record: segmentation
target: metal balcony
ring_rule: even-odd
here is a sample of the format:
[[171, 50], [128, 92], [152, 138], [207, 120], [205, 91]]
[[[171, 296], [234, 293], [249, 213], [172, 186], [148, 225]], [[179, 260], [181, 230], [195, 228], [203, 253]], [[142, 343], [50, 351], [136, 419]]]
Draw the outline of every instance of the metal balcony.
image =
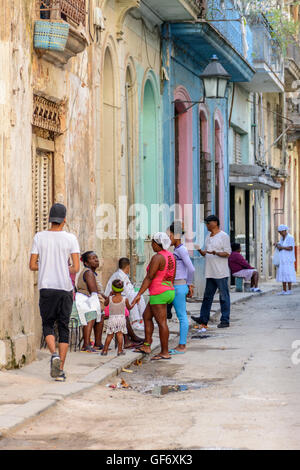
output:
[[86, 23], [86, 0], [37, 0], [37, 9], [39, 10], [41, 19], [62, 19], [70, 23], [79, 26], [80, 22], [84, 27]]
[[42, 23], [49, 24], [61, 24], [68, 25], [68, 34], [66, 44], [59, 50], [51, 44], [51, 32], [47, 35], [46, 40], [43, 35], [43, 44], [37, 46], [35, 41], [35, 46], [38, 57], [43, 59], [59, 67], [63, 68], [71, 58], [82, 52], [88, 45], [87, 35], [85, 30], [86, 22], [86, 0], [36, 0], [36, 19], [35, 26]]
[[253, 65], [256, 71], [255, 75], [248, 87], [250, 91], [259, 92], [284, 92], [284, 60], [279, 45], [273, 37], [273, 32], [269, 24], [265, 18], [262, 16], [250, 25], [253, 36]]
[[198, 18], [203, 18], [205, 13], [206, 5], [206, 0], [141, 0], [141, 6], [143, 10], [146, 8], [159, 18], [160, 22], [173, 21], [182, 21], [195, 20]]
[[295, 43], [293, 44], [289, 44], [287, 50], [287, 56], [285, 59], [285, 92], [294, 92], [299, 89], [300, 81], [300, 49], [299, 44]]

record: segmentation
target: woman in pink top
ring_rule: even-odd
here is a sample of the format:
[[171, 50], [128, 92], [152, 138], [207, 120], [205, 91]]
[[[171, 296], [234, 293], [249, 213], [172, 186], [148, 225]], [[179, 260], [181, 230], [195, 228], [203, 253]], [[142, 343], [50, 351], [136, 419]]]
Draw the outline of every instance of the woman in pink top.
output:
[[159, 232], [152, 238], [152, 248], [157, 253], [153, 256], [147, 269], [147, 274], [137, 295], [132, 303], [132, 307], [139, 302], [142, 294], [149, 288], [150, 297], [149, 302], [143, 314], [145, 329], [145, 340], [144, 345], [137, 349], [136, 352], [142, 352], [145, 354], [150, 354], [151, 350], [152, 337], [154, 328], [153, 317], [155, 318], [159, 327], [159, 331], [161, 346], [161, 352], [153, 357], [152, 360], [171, 359], [168, 348], [169, 331], [167, 321], [167, 304], [172, 303], [175, 296], [175, 292], [173, 283], [176, 271], [176, 263], [174, 255], [171, 252], [167, 251], [171, 244], [171, 241], [166, 233]]

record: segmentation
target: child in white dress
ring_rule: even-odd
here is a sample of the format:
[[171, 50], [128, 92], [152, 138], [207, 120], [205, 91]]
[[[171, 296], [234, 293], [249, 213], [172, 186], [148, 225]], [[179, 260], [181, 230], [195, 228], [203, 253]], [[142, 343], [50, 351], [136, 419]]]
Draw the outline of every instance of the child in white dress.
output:
[[125, 355], [125, 352], [123, 350], [123, 335], [127, 334], [126, 316], [129, 316], [129, 312], [132, 308], [127, 298], [121, 295], [124, 289], [124, 283], [118, 279], [113, 281], [112, 286], [112, 290], [111, 294], [108, 298], [104, 303], [105, 309], [105, 316], [108, 317], [107, 328], [107, 335], [103, 350], [101, 355], [107, 356], [108, 348], [115, 334], [116, 336], [118, 348], [118, 355]]

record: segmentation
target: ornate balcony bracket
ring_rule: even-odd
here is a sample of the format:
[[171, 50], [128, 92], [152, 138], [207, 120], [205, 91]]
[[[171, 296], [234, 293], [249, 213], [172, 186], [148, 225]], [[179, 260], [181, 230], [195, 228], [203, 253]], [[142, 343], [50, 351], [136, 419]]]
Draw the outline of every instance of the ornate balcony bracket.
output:
[[84, 49], [88, 46], [88, 42], [84, 28], [76, 27], [76, 28], [70, 25], [69, 29], [69, 33], [66, 45], [64, 51], [57, 51], [42, 49], [37, 49], [36, 51], [39, 57], [61, 68], [63, 68], [71, 58], [84, 51]]
[[64, 103], [57, 103], [46, 98], [46, 97], [36, 94], [34, 94], [33, 99], [33, 108], [32, 125], [37, 129], [43, 130], [53, 135], [59, 135], [63, 133], [63, 129], [62, 129], [64, 122]]

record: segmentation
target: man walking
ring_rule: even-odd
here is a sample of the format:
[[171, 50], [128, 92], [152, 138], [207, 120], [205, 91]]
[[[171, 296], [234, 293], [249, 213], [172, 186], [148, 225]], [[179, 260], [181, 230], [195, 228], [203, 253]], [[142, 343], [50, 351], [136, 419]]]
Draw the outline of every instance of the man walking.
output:
[[214, 215], [210, 215], [205, 220], [209, 233], [206, 238], [205, 243], [205, 250], [202, 250], [197, 244], [195, 247], [206, 260], [205, 267], [206, 286], [200, 313], [200, 317], [191, 316], [191, 318], [200, 325], [200, 331], [205, 332], [208, 324], [213, 298], [218, 288], [220, 293], [221, 319], [218, 328], [222, 328], [229, 327], [230, 323], [230, 297], [228, 285], [229, 272], [228, 259], [231, 253], [231, 248], [230, 239], [228, 235], [220, 229], [220, 223], [218, 217]]
[[[58, 381], [65, 381], [64, 365], [67, 353], [69, 340], [69, 319], [72, 311], [73, 295], [73, 288], [70, 274], [75, 274], [80, 270], [79, 257], [80, 251], [77, 239], [74, 235], [63, 230], [66, 220], [66, 209], [64, 205], [56, 203], [52, 207], [50, 211], [49, 220], [51, 224], [51, 228], [45, 231], [36, 233], [34, 237], [29, 266], [31, 271], [39, 271], [38, 282], [38, 286], [40, 294], [39, 306], [42, 320], [43, 332], [47, 345], [51, 353], [51, 362], [50, 375]], [[57, 354], [56, 349], [54, 325], [57, 321], [59, 340], [59, 354]], [[70, 267], [68, 263], [71, 256], [72, 262]]]

